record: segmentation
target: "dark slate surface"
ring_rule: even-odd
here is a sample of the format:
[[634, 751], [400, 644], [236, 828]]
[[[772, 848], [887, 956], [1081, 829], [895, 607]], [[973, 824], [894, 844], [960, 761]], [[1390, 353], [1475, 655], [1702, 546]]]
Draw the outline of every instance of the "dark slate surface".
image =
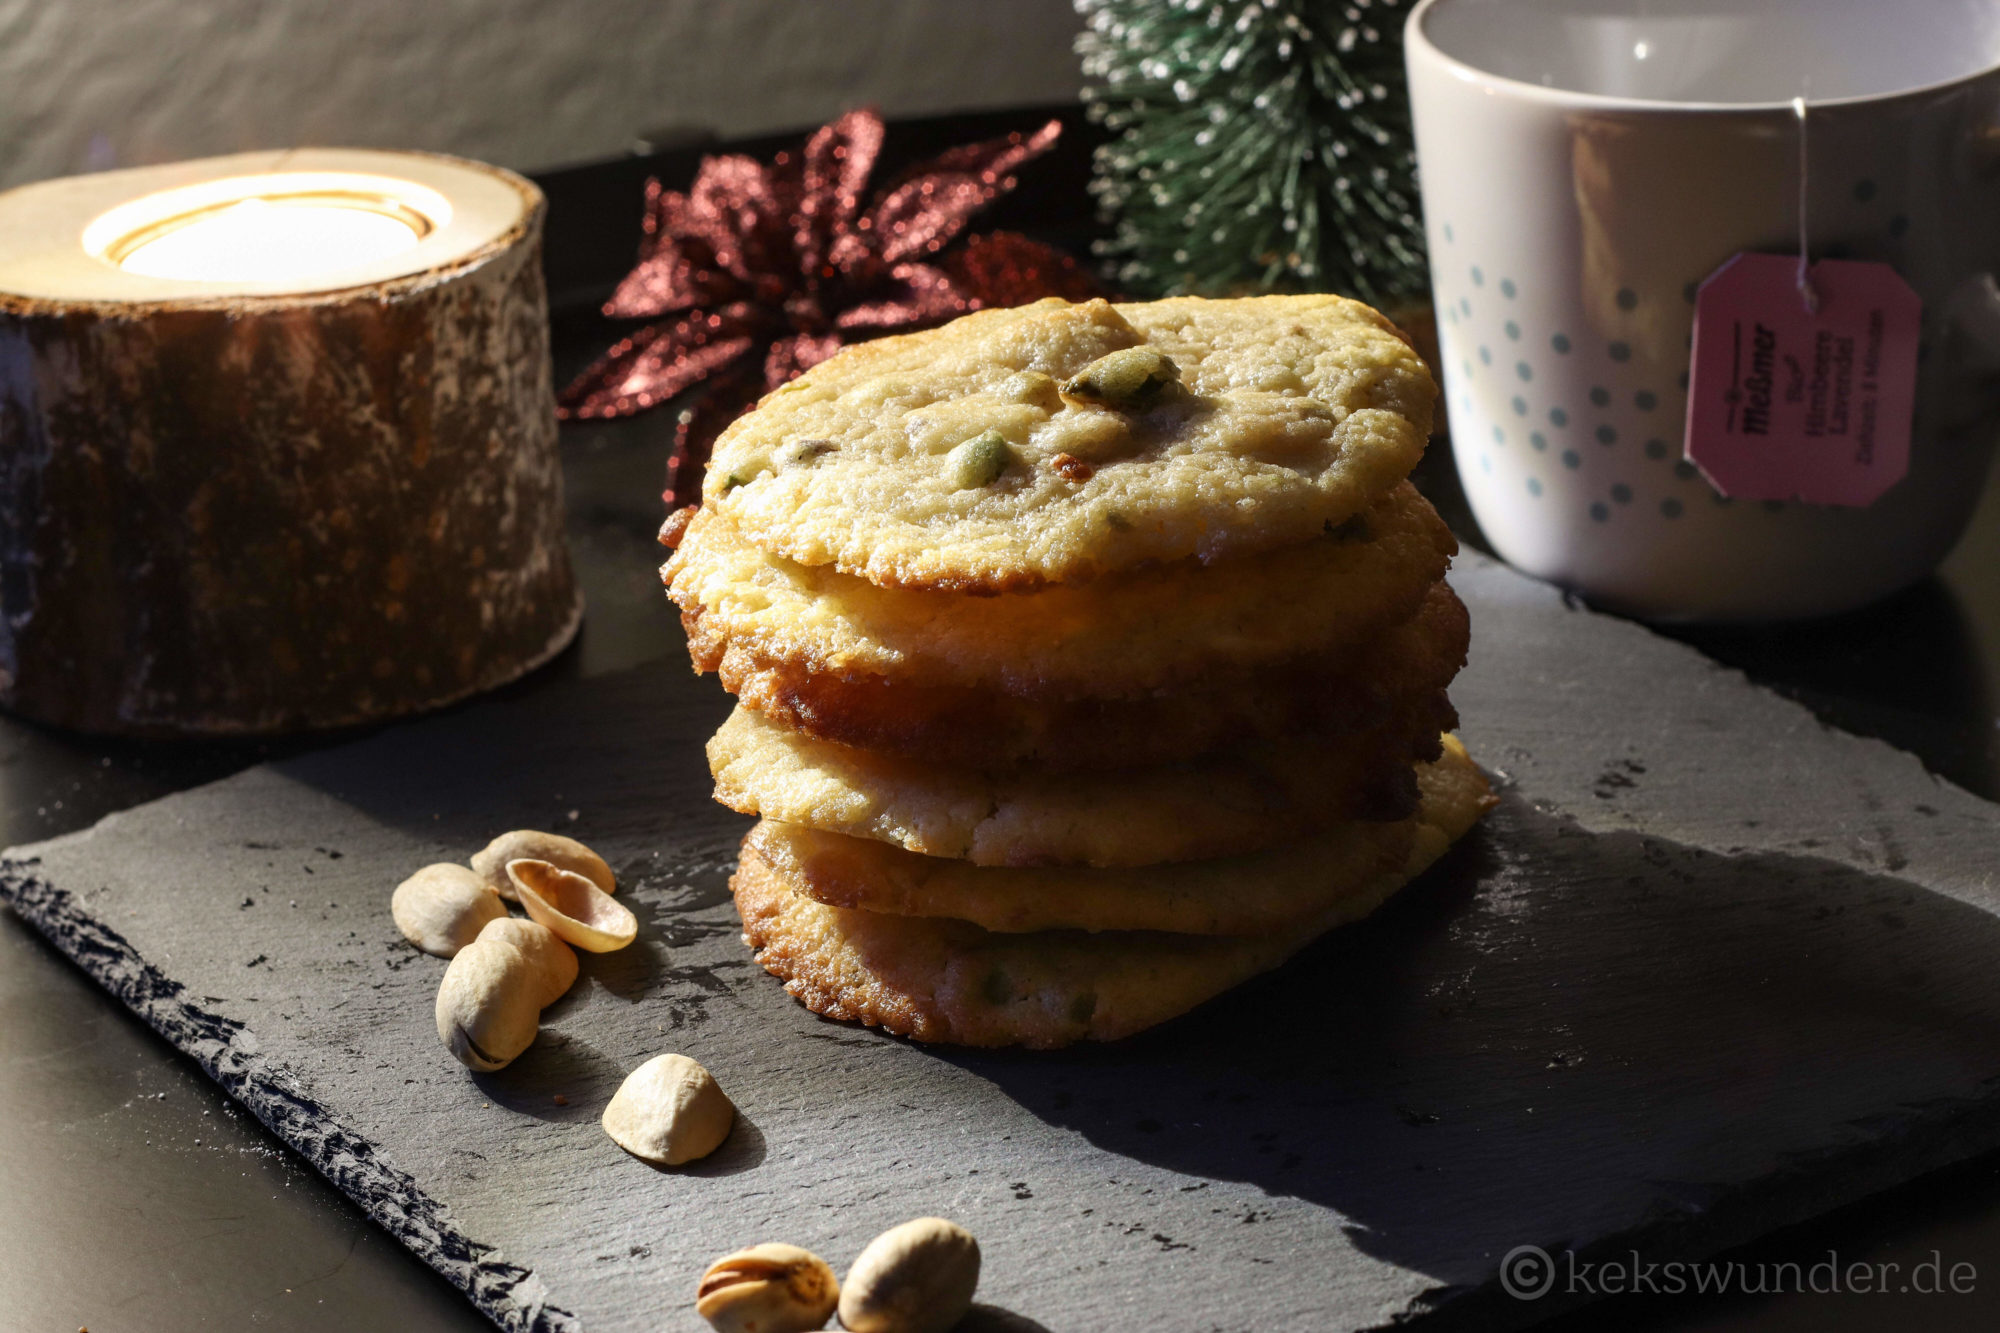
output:
[[[1932, 779], [1906, 754], [1837, 732], [1688, 650], [1472, 557], [1453, 578], [1475, 614], [1474, 660], [1457, 689], [1468, 744], [1503, 783], [1503, 807], [1436, 871], [1378, 915], [1189, 1019], [1123, 1045], [1048, 1055], [931, 1051], [808, 1016], [747, 959], [723, 887], [743, 820], [709, 804], [700, 742], [726, 711], [716, 689], [667, 664], [474, 709], [240, 776], [109, 818], [89, 832], [14, 851], [4, 888], [24, 914], [508, 1329], [697, 1327], [688, 1296], [707, 1259], [742, 1243], [787, 1238], [844, 1265], [879, 1229], [922, 1212], [955, 1216], [980, 1235], [987, 1258], [981, 1299], [1050, 1328], [1319, 1329], [1375, 1326], [1422, 1312], [1434, 1326], [1522, 1324], [1560, 1303], [1513, 1301], [1492, 1282], [1501, 1257], [1520, 1244], [1690, 1257], [2000, 1143], [2000, 986], [1997, 808]], [[389, 888], [417, 864], [465, 857], [499, 829], [533, 824], [574, 831], [618, 866], [643, 927], [639, 946], [591, 960], [528, 1054], [498, 1075], [470, 1077], [438, 1049], [430, 1005], [442, 964], [403, 945], [386, 912]], [[719, 1155], [691, 1169], [657, 1172], [623, 1155], [594, 1123], [625, 1069], [670, 1048], [703, 1060], [742, 1107], [743, 1123]]]

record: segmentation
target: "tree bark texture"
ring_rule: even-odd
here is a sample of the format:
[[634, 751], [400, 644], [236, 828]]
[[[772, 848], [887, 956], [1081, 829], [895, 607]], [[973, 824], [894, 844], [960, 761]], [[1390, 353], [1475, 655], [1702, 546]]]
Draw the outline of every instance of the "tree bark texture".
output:
[[567, 554], [539, 244], [543, 204], [533, 195], [518, 227], [449, 268], [335, 293], [150, 305], [122, 302], [64, 303], [0, 294], [0, 706], [64, 728], [147, 736], [258, 734], [343, 726], [432, 708], [511, 680], [551, 657], [573, 636], [582, 611]]

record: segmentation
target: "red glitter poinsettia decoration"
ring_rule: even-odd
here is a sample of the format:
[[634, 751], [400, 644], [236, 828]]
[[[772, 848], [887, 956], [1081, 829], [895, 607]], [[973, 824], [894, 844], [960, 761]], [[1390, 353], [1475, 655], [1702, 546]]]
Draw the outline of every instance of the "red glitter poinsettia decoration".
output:
[[1100, 293], [1088, 274], [1059, 250], [1010, 232], [982, 233], [953, 246], [975, 213], [1015, 186], [1014, 169], [1050, 150], [1062, 128], [1053, 120], [1037, 131], [954, 148], [905, 172], [862, 205], [885, 133], [878, 113], [855, 110], [812, 134], [801, 153], [780, 153], [769, 166], [743, 156], [705, 157], [691, 190], [682, 194], [649, 180], [640, 260], [603, 308], [608, 317], [654, 320], [617, 343], [559, 396], [559, 414], [567, 418], [619, 418], [662, 404], [700, 384], [701, 396], [681, 414], [664, 495], [670, 507], [694, 501], [714, 436], [757, 397], [804, 372], [849, 342], [933, 325], [978, 308], [1016, 305], [1054, 294], [1077, 301]]

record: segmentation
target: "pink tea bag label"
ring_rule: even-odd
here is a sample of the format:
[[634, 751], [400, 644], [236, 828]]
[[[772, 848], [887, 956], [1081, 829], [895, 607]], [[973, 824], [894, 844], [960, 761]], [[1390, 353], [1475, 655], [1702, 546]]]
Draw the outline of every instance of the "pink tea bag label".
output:
[[1865, 507], [1906, 475], [1914, 400], [1921, 301], [1891, 266], [1872, 262], [1825, 260], [1811, 266], [1807, 278], [1815, 298], [1810, 309], [1798, 281], [1798, 260], [1792, 256], [1745, 253], [1733, 258], [1707, 279], [1698, 292], [1689, 386], [1686, 455], [1726, 497]]

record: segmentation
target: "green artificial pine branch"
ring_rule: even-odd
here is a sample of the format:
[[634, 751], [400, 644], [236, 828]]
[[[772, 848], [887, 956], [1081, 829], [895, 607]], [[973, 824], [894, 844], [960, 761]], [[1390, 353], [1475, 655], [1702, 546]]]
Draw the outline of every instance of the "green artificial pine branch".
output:
[[1116, 134], [1097, 154], [1092, 189], [1116, 226], [1102, 247], [1122, 288], [1136, 295], [1333, 290], [1388, 307], [1421, 296], [1428, 287], [1403, 60], [1402, 28], [1411, 0], [1075, 0], [1089, 27], [1079, 38], [1090, 115]]

